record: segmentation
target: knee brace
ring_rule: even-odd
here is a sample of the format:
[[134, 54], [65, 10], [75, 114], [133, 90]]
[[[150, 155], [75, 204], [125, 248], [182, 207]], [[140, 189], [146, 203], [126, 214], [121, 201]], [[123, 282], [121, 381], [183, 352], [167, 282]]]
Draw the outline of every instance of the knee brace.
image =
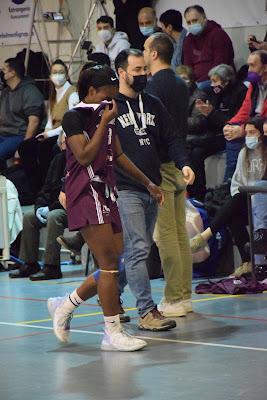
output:
[[96, 282], [98, 282], [98, 281], [100, 277], [100, 272], [110, 273], [112, 274], [119, 273], [119, 271], [117, 270], [107, 270], [99, 269], [93, 273], [93, 276]]

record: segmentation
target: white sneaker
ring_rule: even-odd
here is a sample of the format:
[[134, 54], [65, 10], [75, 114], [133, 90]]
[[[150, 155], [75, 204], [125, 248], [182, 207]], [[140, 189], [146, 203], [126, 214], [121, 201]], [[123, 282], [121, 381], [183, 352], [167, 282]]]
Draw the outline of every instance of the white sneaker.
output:
[[165, 298], [164, 300], [163, 298], [160, 303], [158, 305], [158, 310], [166, 317], [181, 317], [186, 316], [187, 313], [183, 301], [175, 302], [166, 302]]
[[188, 300], [183, 300], [183, 305], [186, 312], [187, 313], [193, 312], [192, 301], [191, 299], [186, 299]]
[[145, 347], [148, 344], [143, 340], [139, 339], [132, 336], [130, 334], [123, 330], [120, 331], [112, 334], [109, 334], [105, 331], [103, 339], [101, 345], [101, 349], [107, 351], [134, 351], [139, 350]]
[[73, 315], [72, 313], [66, 313], [66, 312], [62, 310], [61, 306], [65, 300], [67, 298], [65, 297], [57, 297], [53, 298], [49, 298], [47, 302], [48, 309], [53, 321], [54, 334], [55, 334], [58, 339], [62, 342], [63, 342], [67, 343], [69, 339], [70, 323], [71, 319], [72, 319]]

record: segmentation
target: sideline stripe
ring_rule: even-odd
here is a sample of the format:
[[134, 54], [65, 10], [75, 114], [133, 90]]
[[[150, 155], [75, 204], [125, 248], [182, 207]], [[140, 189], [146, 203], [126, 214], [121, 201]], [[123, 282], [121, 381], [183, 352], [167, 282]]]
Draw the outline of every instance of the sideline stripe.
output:
[[[88, 313], [84, 314], [77, 314], [73, 316], [73, 318], [90, 317], [90, 316], [103, 315], [103, 314], [102, 310], [101, 312]], [[36, 320], [30, 321], [26, 321], [18, 322], [18, 324], [27, 324], [38, 323], [52, 321], [51, 317], [46, 319]], [[133, 311], [137, 309], [135, 308], [126, 308], [123, 310], [128, 311]]]
[[[267, 352], [267, 348], [251, 347], [247, 346], [231, 345], [215, 343], [207, 342], [188, 341], [184, 340], [169, 339], [163, 338], [143, 336], [134, 336], [141, 339], [164, 342], [173, 343], [185, 344], [192, 345], [200, 345], [210, 347], [214, 347], [230, 349], [243, 350], [250, 350], [254, 351]], [[29, 325], [23, 324], [25, 325], [14, 323], [0, 322], [0, 325], [11, 326], [24, 327], [38, 329], [42, 329], [53, 330], [53, 328], [49, 327], [33, 325]], [[70, 332], [86, 334], [99, 335], [103, 335], [105, 332], [90, 331], [71, 329]]]

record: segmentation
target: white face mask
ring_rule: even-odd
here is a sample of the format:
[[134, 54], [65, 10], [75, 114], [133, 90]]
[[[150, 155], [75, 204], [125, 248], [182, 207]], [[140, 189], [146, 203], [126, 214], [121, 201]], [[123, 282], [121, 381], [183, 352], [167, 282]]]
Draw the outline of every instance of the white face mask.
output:
[[97, 32], [98, 36], [102, 42], [103, 41], [105, 43], [109, 41], [110, 39], [111, 41], [112, 36], [112, 32], [110, 30], [106, 29], [102, 29]]
[[250, 136], [252, 137], [246, 137], [245, 140], [246, 145], [249, 149], [253, 150], [257, 148], [259, 143], [259, 138], [254, 136]]
[[50, 78], [53, 83], [57, 86], [63, 86], [67, 80], [66, 75], [63, 73], [57, 73], [55, 74], [51, 74]]

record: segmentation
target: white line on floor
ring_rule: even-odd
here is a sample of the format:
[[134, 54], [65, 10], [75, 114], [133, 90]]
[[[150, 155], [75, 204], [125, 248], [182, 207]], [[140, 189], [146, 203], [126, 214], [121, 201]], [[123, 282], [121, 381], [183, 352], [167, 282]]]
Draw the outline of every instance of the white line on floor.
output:
[[[240, 350], [250, 350], [263, 352], [267, 352], [267, 348], [249, 347], [245, 346], [233, 345], [222, 344], [206, 342], [201, 342], [181, 340], [163, 338], [144, 336], [134, 336], [141, 339], [173, 343], [188, 344], [222, 348], [228, 348]], [[33, 325], [24, 324], [16, 323], [0, 322], [0, 325], [10, 326], [23, 327], [29, 328], [40, 329], [53, 330], [52, 327]], [[87, 334], [98, 335], [103, 335], [103, 332], [91, 331], [71, 329], [70, 332]]]

